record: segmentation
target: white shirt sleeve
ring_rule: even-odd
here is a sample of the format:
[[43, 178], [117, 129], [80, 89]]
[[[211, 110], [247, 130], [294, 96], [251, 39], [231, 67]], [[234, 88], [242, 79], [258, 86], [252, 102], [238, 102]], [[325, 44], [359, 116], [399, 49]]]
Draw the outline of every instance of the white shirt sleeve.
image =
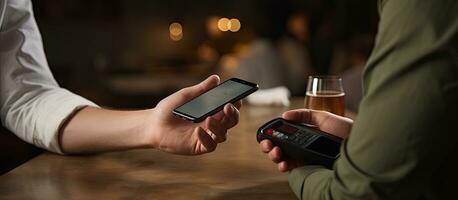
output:
[[0, 0], [0, 114], [3, 125], [22, 139], [39, 147], [58, 153], [62, 153], [59, 143], [59, 128], [71, 114], [80, 108], [86, 106], [96, 106], [95, 104], [58, 86], [50, 71], [44, 52], [41, 37], [36, 23], [33, 14], [32, 6], [30, 0]]

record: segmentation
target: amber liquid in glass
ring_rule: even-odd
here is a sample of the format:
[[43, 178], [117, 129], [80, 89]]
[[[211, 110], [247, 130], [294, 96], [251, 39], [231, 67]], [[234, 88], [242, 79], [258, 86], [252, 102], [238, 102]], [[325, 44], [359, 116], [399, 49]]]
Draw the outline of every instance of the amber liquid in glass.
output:
[[305, 100], [305, 108], [316, 110], [322, 110], [327, 111], [344, 117], [345, 111], [344, 93], [339, 91], [319, 91], [314, 94], [307, 92]]

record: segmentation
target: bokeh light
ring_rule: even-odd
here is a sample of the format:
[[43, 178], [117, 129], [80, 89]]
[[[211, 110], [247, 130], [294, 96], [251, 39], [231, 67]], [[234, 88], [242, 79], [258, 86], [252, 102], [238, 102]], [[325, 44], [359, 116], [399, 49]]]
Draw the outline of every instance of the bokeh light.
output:
[[241, 23], [240, 22], [237, 18], [232, 18], [234, 19], [230, 19], [229, 22], [229, 29], [231, 32], [235, 32], [239, 31], [241, 27]]
[[183, 29], [181, 24], [177, 22], [176, 22], [169, 24], [169, 34], [170, 38], [174, 41], [178, 41], [182, 39], [183, 37]]
[[228, 31], [230, 28], [230, 20], [227, 18], [222, 18], [218, 20], [218, 29], [224, 32]]
[[215, 16], [211, 16], [207, 18], [206, 23], [206, 28], [207, 32], [210, 37], [214, 38], [221, 35], [223, 33], [219, 30], [218, 26], [218, 22], [220, 18], [221, 17]]

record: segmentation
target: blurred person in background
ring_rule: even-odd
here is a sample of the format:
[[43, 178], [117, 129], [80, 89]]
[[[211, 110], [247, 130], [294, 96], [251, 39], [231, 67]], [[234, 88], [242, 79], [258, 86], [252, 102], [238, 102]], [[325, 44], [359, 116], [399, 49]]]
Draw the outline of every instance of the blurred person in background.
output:
[[305, 94], [306, 84], [307, 77], [315, 73], [311, 65], [311, 59], [308, 47], [309, 47], [310, 41], [309, 22], [310, 18], [305, 12], [296, 11], [288, 18], [286, 26], [286, 33], [279, 41], [277, 45], [279, 54], [284, 62], [288, 79], [288, 83], [287, 85], [293, 95], [301, 96]]
[[0, 109], [2, 124], [22, 139], [39, 147], [61, 154], [87, 153], [129, 149], [136, 148], [155, 148], [163, 151], [177, 154], [196, 155], [213, 151], [219, 143], [225, 141], [227, 130], [237, 124], [239, 115], [240, 102], [226, 105], [222, 111], [200, 123], [194, 123], [180, 119], [172, 114], [172, 110], [185, 102], [219, 84], [219, 77], [212, 76], [197, 85], [183, 89], [162, 100], [155, 108], [135, 111], [117, 111], [100, 108], [94, 103], [63, 88], [59, 87], [50, 70], [44, 52], [40, 34], [34, 17], [30, 0], [0, 0]]
[[287, 88], [292, 95], [304, 95], [306, 86], [306, 78], [313, 73], [308, 47], [309, 41], [309, 17], [304, 11], [290, 11], [290, 5], [284, 2], [272, 1], [263, 1], [260, 5], [264, 5], [257, 17], [251, 24], [254, 30], [254, 35], [249, 43], [248, 42], [246, 53], [238, 57], [234, 75], [260, 84], [261, 89], [267, 89], [282, 86]]
[[267, 89], [276, 87], [281, 86], [286, 86], [288, 83], [288, 70], [285, 66], [274, 45], [270, 40], [263, 38], [259, 38], [252, 41], [249, 45], [249, 50], [246, 56], [242, 57], [238, 60], [238, 64], [235, 71], [235, 76], [240, 78], [246, 80], [258, 83], [260, 85], [260, 89]]
[[289, 172], [288, 177], [291, 188], [299, 199], [456, 199], [455, 183], [458, 178], [458, 164], [454, 161], [458, 152], [458, 120], [456, 116], [458, 112], [458, 14], [458, 2], [454, 0], [436, 0], [392, 1], [379, 1], [380, 17], [379, 27], [374, 48], [366, 65], [364, 75], [364, 94], [355, 123], [350, 119], [322, 111], [302, 109], [289, 111], [282, 115], [285, 119], [317, 126], [321, 130], [346, 139], [342, 143], [340, 156], [336, 161], [332, 169], [291, 160], [282, 155], [280, 148], [273, 146], [272, 142], [265, 140], [261, 142], [260, 147], [272, 161], [278, 164], [278, 169], [283, 172]]
[[352, 112], [357, 113], [360, 102], [362, 98], [362, 83], [363, 73], [364, 67], [370, 55], [371, 50], [373, 46], [373, 38], [368, 35], [357, 35], [350, 41], [348, 47], [346, 51], [347, 55], [346, 62], [344, 62], [347, 66], [345, 71], [338, 73], [342, 76], [343, 85], [345, 93], [345, 105], [348, 110]]
[[253, 35], [248, 43], [248, 47], [245, 56], [239, 58], [235, 70], [235, 76], [244, 79], [258, 83], [261, 90], [282, 86], [287, 86], [287, 70], [283, 61], [278, 53], [276, 43], [283, 33], [285, 29], [284, 26], [286, 22], [288, 9], [288, 5], [281, 1], [271, 0], [265, 1], [259, 0], [254, 5], [258, 7], [250, 21], [247, 21], [247, 26], [252, 28]]

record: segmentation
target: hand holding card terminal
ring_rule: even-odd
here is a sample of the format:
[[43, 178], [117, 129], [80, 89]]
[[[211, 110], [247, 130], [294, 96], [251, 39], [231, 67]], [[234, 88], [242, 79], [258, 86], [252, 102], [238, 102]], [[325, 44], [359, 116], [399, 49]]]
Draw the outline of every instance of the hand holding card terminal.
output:
[[274, 145], [279, 146], [283, 153], [288, 157], [296, 160], [305, 162], [307, 164], [318, 165], [322, 165], [328, 168], [332, 168], [333, 163], [340, 156], [340, 146], [343, 139], [322, 131], [280, 118], [275, 119], [270, 121], [260, 127], [257, 133], [257, 141], [260, 142], [265, 139], [268, 139], [272, 141]]

